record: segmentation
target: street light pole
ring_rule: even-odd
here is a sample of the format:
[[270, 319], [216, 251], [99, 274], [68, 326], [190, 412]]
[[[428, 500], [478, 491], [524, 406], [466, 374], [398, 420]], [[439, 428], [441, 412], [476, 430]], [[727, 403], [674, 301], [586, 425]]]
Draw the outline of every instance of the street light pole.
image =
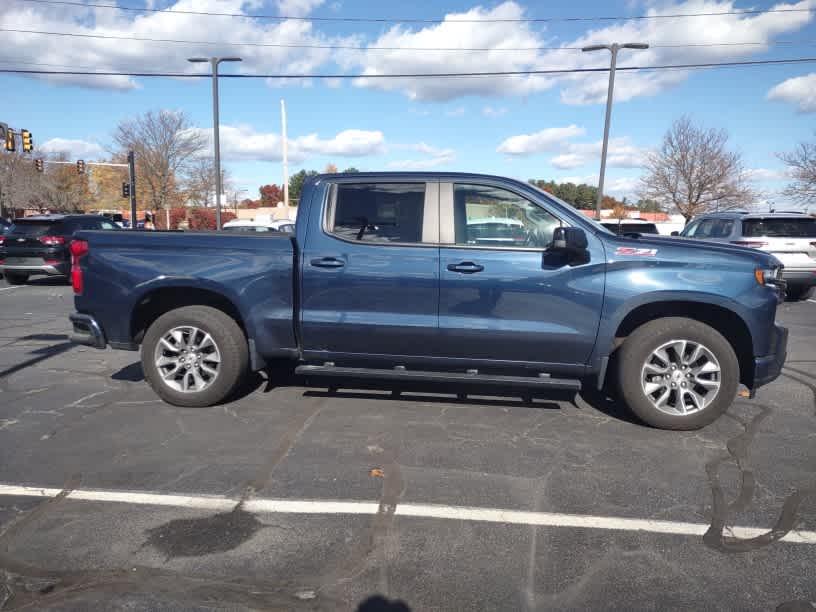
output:
[[642, 43], [630, 43], [622, 44], [614, 43], [610, 45], [593, 45], [582, 48], [582, 52], [589, 52], [606, 49], [610, 51], [611, 56], [608, 89], [606, 104], [604, 131], [602, 145], [600, 170], [597, 193], [596, 210], [596, 219], [601, 220], [601, 210], [603, 195], [608, 143], [614, 87], [615, 75], [618, 51], [623, 48], [628, 49], [648, 49], [649, 45]]
[[196, 57], [187, 59], [193, 63], [202, 63], [209, 62], [211, 66], [212, 83], [213, 113], [214, 170], [215, 175], [216, 207], [216, 229], [220, 231], [222, 229], [221, 218], [221, 204], [222, 178], [220, 164], [219, 116], [218, 66], [222, 62], [239, 62], [243, 59], [239, 57], [227, 57], [221, 58], [217, 57], [207, 58]]

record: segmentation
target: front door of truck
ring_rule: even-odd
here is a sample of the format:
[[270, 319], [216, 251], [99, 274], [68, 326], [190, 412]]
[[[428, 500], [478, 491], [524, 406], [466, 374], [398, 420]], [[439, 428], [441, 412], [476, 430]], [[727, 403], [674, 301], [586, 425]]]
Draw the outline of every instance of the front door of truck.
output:
[[388, 182], [341, 182], [330, 187], [327, 201], [321, 210], [320, 227], [312, 223], [301, 261], [301, 325], [304, 354], [308, 359], [379, 358], [434, 355], [438, 330], [439, 267], [438, 227], [439, 201], [438, 183], [389, 181]]
[[440, 356], [472, 360], [526, 362], [553, 365], [585, 364], [595, 344], [604, 291], [604, 257], [602, 243], [588, 231], [589, 248], [585, 262], [572, 260], [566, 254], [549, 250], [555, 228], [564, 222], [552, 210], [526, 196], [501, 186], [486, 184], [444, 184], [440, 185]]

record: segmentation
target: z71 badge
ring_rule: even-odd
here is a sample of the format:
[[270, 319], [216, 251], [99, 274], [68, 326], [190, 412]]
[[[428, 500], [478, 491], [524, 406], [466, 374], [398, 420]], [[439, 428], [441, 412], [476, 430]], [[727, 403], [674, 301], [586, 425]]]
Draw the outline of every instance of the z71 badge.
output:
[[645, 256], [650, 257], [656, 255], [659, 249], [647, 248], [619, 247], [618, 247], [615, 252], [616, 255], [625, 256]]

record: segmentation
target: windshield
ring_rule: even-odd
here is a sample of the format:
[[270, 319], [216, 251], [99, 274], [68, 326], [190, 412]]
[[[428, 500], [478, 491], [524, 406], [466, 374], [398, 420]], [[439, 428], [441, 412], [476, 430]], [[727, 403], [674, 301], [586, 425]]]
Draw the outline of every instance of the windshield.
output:
[[816, 238], [816, 218], [806, 218], [775, 218], [747, 219], [743, 220], [743, 236], [748, 237], [782, 237], [805, 238]]

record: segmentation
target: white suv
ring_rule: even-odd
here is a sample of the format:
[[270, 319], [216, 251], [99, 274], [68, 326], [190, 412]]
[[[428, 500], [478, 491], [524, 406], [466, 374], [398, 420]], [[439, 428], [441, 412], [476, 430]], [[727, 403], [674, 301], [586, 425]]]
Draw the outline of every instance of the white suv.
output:
[[748, 213], [741, 211], [732, 211], [698, 216], [682, 230], [680, 236], [684, 237], [729, 243], [762, 250], [773, 254], [784, 266], [783, 277], [787, 284], [787, 294], [790, 299], [805, 299], [816, 284], [816, 217], [796, 212]]

